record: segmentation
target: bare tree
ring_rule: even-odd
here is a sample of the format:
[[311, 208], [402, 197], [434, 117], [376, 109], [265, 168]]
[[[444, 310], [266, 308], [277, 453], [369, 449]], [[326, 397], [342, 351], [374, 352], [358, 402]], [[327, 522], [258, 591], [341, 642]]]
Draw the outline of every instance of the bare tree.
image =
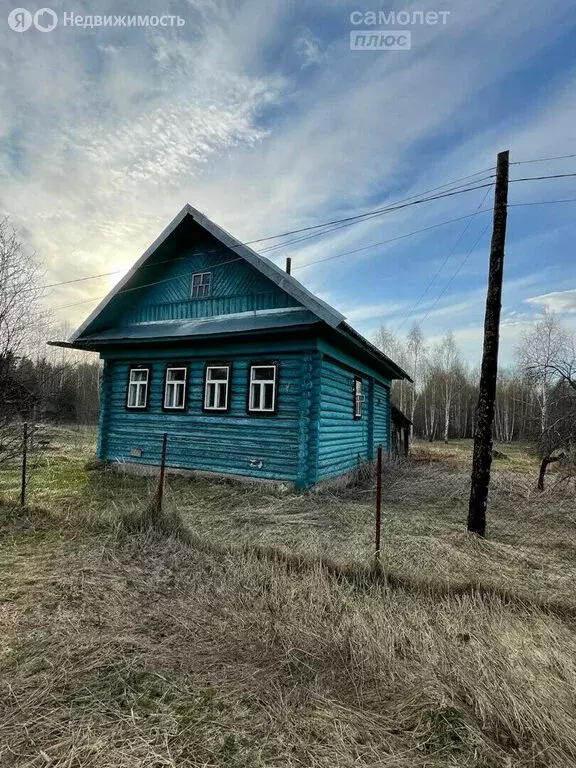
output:
[[33, 330], [37, 327], [38, 315], [38, 301], [41, 290], [39, 284], [39, 266], [34, 256], [25, 255], [16, 233], [9, 224], [8, 219], [0, 220], [0, 374], [7, 375], [14, 360], [23, 349]]
[[549, 423], [549, 397], [551, 387], [561, 374], [554, 368], [564, 356], [564, 350], [568, 341], [568, 337], [557, 316], [553, 312], [547, 311], [525, 334], [516, 352], [519, 365], [527, 377], [531, 379], [536, 386], [537, 395], [540, 406], [540, 424], [541, 434], [544, 435]]
[[452, 402], [456, 388], [456, 380], [461, 367], [460, 354], [455, 342], [453, 334], [448, 332], [434, 350], [434, 359], [435, 367], [441, 379], [441, 386], [444, 411], [444, 427], [443, 434], [444, 442], [448, 443]]
[[409, 417], [412, 423], [410, 427], [410, 442], [413, 438], [413, 425], [416, 407], [422, 390], [422, 372], [425, 365], [425, 357], [426, 349], [424, 337], [419, 325], [415, 323], [409, 332], [407, 338], [407, 354], [410, 364], [410, 373], [413, 380], [410, 389], [409, 397], [410, 413]]
[[37, 306], [40, 293], [38, 264], [33, 256], [29, 257], [25, 255], [15, 232], [6, 219], [0, 221], [0, 400], [2, 407], [0, 414], [0, 459], [8, 458], [18, 449], [19, 431], [10, 425], [15, 416], [25, 414], [33, 405], [34, 395], [13, 376], [18, 357], [24, 350], [32, 330], [36, 328], [38, 319]]

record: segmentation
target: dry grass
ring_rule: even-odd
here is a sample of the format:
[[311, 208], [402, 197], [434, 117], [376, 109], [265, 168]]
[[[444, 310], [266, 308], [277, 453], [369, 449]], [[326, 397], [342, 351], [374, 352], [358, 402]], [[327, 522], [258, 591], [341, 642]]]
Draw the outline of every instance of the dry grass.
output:
[[3, 641], [0, 662], [0, 764], [9, 768], [88, 768], [184, 766], [228, 766], [232, 768], [275, 766], [429, 768], [444, 766], [486, 768], [563, 768], [576, 764], [576, 637], [573, 621], [540, 610], [474, 594], [433, 598], [377, 583], [337, 578], [319, 565], [295, 568], [288, 562], [273, 562], [248, 549], [232, 553], [148, 532], [126, 533], [122, 527], [77, 525], [32, 509], [25, 514], [1, 506], [3, 518], [0, 541], [0, 635]]
[[[538, 463], [522, 446], [496, 446], [508, 457], [494, 461], [489, 508], [487, 541], [480, 542], [468, 536], [465, 529], [468, 502], [471, 453], [471, 441], [455, 441], [446, 446], [440, 443], [416, 445], [414, 461], [389, 465], [385, 471], [382, 540], [382, 560], [385, 570], [396, 582], [463, 591], [471, 587], [576, 608], [576, 512], [573, 482], [563, 482], [561, 472], [551, 471], [544, 494], [536, 491]], [[366, 569], [371, 565], [373, 552], [374, 487], [355, 487], [336, 492], [326, 491], [288, 495], [267, 487], [214, 480], [167, 477], [166, 509], [180, 516], [194, 535], [220, 545], [272, 547], [310, 559], [326, 558], [344, 569]], [[29, 500], [56, 509], [62, 521], [76, 521], [81, 517], [113, 523], [123, 516], [134, 516], [151, 503], [156, 479], [105, 471], [95, 466], [85, 469], [94, 433], [62, 431], [52, 442], [51, 449], [31, 458]], [[18, 491], [18, 473], [0, 472], [0, 489], [8, 489], [16, 499]]]

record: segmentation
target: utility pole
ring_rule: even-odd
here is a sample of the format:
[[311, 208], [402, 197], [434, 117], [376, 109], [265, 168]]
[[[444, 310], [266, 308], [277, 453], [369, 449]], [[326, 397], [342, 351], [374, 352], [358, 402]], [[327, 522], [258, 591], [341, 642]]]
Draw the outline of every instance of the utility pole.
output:
[[509, 150], [498, 154], [497, 161], [493, 221], [493, 229], [490, 253], [488, 286], [486, 302], [483, 351], [479, 392], [476, 414], [476, 424], [468, 518], [468, 530], [482, 537], [485, 535], [487, 502], [492, 458], [492, 428], [494, 417], [497, 375], [502, 286], [507, 216], [508, 183], [509, 175]]

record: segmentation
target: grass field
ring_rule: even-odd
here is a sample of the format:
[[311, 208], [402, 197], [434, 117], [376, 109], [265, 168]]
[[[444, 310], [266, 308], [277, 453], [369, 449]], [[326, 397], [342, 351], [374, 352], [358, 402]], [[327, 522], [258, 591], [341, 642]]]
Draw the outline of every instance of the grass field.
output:
[[[538, 465], [522, 448], [500, 447], [509, 457], [495, 462], [487, 541], [473, 540], [464, 533], [471, 444], [417, 445], [413, 462], [386, 468], [382, 564], [388, 579], [374, 578], [370, 573], [374, 501], [370, 486], [294, 495], [240, 484], [169, 477], [166, 512], [180, 514], [169, 535], [134, 527], [135, 518], [149, 505], [155, 481], [86, 467], [94, 434], [69, 435], [64, 429], [47, 450], [31, 457], [30, 508], [23, 510], [9, 503], [0, 504], [0, 766], [41, 767], [278, 766], [351, 766], [515, 768], [576, 766], [576, 629], [574, 489], [554, 473], [544, 494], [534, 491]], [[15, 498], [17, 467], [0, 471], [0, 494]]]

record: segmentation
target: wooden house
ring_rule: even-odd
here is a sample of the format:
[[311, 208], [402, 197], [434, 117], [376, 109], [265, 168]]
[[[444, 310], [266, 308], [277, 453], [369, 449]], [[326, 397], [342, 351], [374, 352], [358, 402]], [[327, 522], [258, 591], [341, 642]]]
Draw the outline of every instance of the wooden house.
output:
[[101, 390], [98, 454], [102, 460], [139, 465], [159, 465], [163, 433], [168, 433], [168, 467], [287, 482], [302, 489], [355, 469], [359, 463], [373, 458], [379, 442], [391, 452], [390, 380], [410, 377], [344, 321], [344, 317], [282, 269], [244, 245], [188, 204], [67, 342], [51, 343], [99, 352], [104, 362]]

